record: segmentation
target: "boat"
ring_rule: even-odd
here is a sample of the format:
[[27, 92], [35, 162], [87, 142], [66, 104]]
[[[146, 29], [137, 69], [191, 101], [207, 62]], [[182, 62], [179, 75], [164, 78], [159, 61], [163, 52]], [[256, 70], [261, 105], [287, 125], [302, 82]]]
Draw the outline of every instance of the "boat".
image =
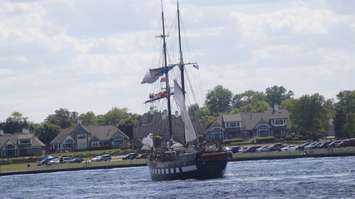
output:
[[[179, 1], [177, 0], [177, 10], [179, 53], [179, 61], [175, 64], [169, 64], [167, 57], [167, 47], [164, 9], [163, 0], [161, 0], [161, 7], [162, 34], [159, 36], [162, 40], [163, 56], [163, 63], [161, 67], [150, 69], [144, 77], [141, 83], [144, 84], [146, 83], [151, 84], [159, 80], [165, 84], [161, 91], [156, 94], [150, 94], [146, 103], [150, 103], [159, 100], [166, 100], [169, 136], [167, 142], [164, 142], [159, 136], [155, 136], [151, 133], [141, 141], [149, 153], [146, 160], [152, 180], [169, 180], [200, 179], [221, 178], [224, 174], [230, 154], [220, 145], [208, 145], [205, 143], [199, 143], [197, 137], [196, 133], [190, 118], [186, 107], [185, 96], [186, 96], [184, 71], [189, 64], [198, 69], [197, 63], [184, 63], [181, 38], [181, 19]], [[173, 140], [174, 129], [172, 127], [172, 100], [174, 100], [178, 108], [184, 127], [184, 143], [180, 143]], [[174, 86], [170, 88], [169, 74], [174, 68], [178, 68], [180, 78], [173, 81]]]

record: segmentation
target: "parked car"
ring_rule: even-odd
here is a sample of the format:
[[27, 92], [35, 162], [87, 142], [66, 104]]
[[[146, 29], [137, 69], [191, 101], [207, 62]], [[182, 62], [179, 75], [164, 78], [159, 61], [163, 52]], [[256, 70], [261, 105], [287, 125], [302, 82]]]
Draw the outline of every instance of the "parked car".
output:
[[304, 149], [309, 150], [310, 149], [314, 149], [318, 143], [319, 142], [314, 142], [312, 143], [311, 143], [305, 146]]
[[69, 163], [72, 159], [72, 157], [61, 157], [60, 159], [61, 163]]
[[296, 151], [296, 147], [291, 145], [292, 146], [286, 146], [281, 148], [281, 151], [287, 151], [291, 152], [292, 151]]
[[240, 153], [244, 153], [248, 148], [249, 147], [241, 147], [239, 150]]
[[231, 152], [234, 153], [238, 153], [240, 151], [241, 147], [239, 146], [234, 146], [231, 148]]
[[301, 151], [305, 149], [305, 145], [306, 146], [310, 144], [310, 142], [305, 142], [307, 143], [303, 143], [303, 144], [296, 147], [296, 151], [297, 150]]
[[271, 146], [270, 147], [271, 151], [281, 151], [281, 148], [287, 146], [287, 145], [279, 143], [275, 144]]
[[346, 147], [355, 146], [355, 138], [350, 138], [352, 139], [345, 139], [341, 141], [338, 145], [338, 147]]
[[111, 155], [107, 154], [103, 154], [105, 155], [100, 155], [95, 157], [90, 160], [92, 161], [110, 161], [112, 159]]
[[271, 152], [271, 151], [270, 147], [266, 146], [261, 146], [263, 147], [259, 147], [259, 148], [255, 150], [258, 152]]
[[241, 148], [240, 146], [232, 146], [230, 147], [226, 147], [226, 150], [232, 152], [232, 153], [236, 153], [240, 152]]
[[80, 157], [62, 157], [61, 160], [62, 163], [80, 163], [84, 160]]
[[130, 153], [126, 155], [121, 159], [124, 160], [131, 160], [137, 158], [138, 154], [136, 153]]
[[260, 149], [260, 146], [250, 146], [252, 147], [247, 148], [244, 152], [248, 153], [249, 152], [256, 152], [259, 147]]
[[322, 142], [318, 142], [314, 147], [314, 149], [320, 149], [321, 147], [324, 143]]
[[318, 146], [318, 148], [324, 149], [322, 148], [328, 148], [328, 146], [331, 142], [332, 141], [328, 141], [326, 142], [325, 142]]
[[335, 140], [337, 141], [334, 141], [327, 145], [329, 146], [326, 147], [330, 148], [334, 148], [338, 146], [341, 142], [340, 140]]
[[136, 158], [137, 159], [145, 159], [147, 156], [147, 154], [138, 154]]
[[47, 166], [48, 165], [60, 164], [61, 162], [61, 158], [57, 157], [53, 159], [52, 158], [49, 162], [48, 160]]
[[73, 157], [71, 161], [71, 163], [79, 163], [83, 162], [83, 158], [79, 157]]
[[50, 160], [57, 158], [57, 157], [49, 155], [48, 155], [46, 156], [45, 156], [39, 161], [37, 165], [39, 166], [43, 165], [47, 165]]

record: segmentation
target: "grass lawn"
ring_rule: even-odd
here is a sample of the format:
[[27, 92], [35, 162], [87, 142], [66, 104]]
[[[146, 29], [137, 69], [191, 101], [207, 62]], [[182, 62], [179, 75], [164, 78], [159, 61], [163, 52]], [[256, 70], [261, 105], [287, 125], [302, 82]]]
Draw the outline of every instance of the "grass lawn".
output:
[[326, 156], [336, 156], [355, 155], [355, 147], [345, 147], [343, 148], [334, 148], [334, 150], [324, 149], [319, 149], [307, 150], [306, 153], [301, 151], [289, 151], [291, 152], [285, 151], [264, 152], [246, 153], [239, 153], [233, 154], [233, 159], [236, 160], [255, 159], [280, 158], [290, 158], [305, 157]]
[[274, 144], [279, 143], [298, 145], [305, 143], [307, 142], [304, 140], [275, 140], [273, 141], [262, 143], [255, 143], [248, 141], [235, 141], [227, 143], [225, 143], [225, 146], [249, 146], [256, 145], [254, 146], [261, 145], [270, 145]]
[[55, 170], [72, 169], [87, 168], [104, 167], [127, 166], [131, 165], [144, 164], [146, 160], [142, 159], [136, 159], [134, 160], [117, 160], [97, 162], [84, 163], [72, 163], [58, 164], [45, 166], [37, 166], [37, 163], [22, 163], [14, 164], [0, 165], [0, 173], [14, 172], [23, 171], [38, 171]]
[[51, 153], [48, 155], [59, 156], [72, 156], [89, 157], [95, 157], [95, 156], [104, 154], [119, 155], [126, 154], [132, 151], [133, 150], [127, 149], [102, 149], [100, 150], [89, 150], [83, 151], [67, 152]]

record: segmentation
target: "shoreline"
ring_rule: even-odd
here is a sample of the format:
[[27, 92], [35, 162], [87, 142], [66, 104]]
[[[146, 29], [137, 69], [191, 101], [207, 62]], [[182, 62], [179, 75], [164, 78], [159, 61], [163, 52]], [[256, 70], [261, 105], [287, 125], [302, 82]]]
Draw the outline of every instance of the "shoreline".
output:
[[39, 170], [21, 171], [12, 171], [8, 172], [0, 173], [0, 178], [1, 176], [20, 175], [30, 174], [49, 173], [59, 172], [70, 171], [91, 170], [105, 169], [122, 168], [137, 167], [147, 165], [144, 163], [140, 164], [136, 164], [118, 165], [110, 165], [102, 166], [84, 167], [71, 168], [57, 169], [47, 169]]
[[325, 154], [312, 154], [296, 155], [292, 154], [288, 155], [276, 156], [255, 157], [246, 157], [234, 158], [231, 160], [229, 160], [230, 162], [241, 161], [266, 160], [275, 160], [290, 159], [294, 159], [309, 158], [313, 158], [332, 157], [340, 157], [355, 156], [355, 152], [351, 152], [353, 153], [343, 153]]
[[[348, 151], [324, 152], [326, 151], [309, 151], [308, 153], [294, 152], [280, 152], [272, 153], [268, 152], [260, 153], [254, 153], [234, 154], [232, 159], [228, 162], [245, 161], [268, 160], [288, 159], [309, 158], [334, 157], [338, 157], [355, 156], [355, 146], [352, 150]], [[126, 161], [124, 162], [116, 161], [105, 163], [107, 162], [101, 162], [97, 165], [83, 165], [85, 166], [77, 165], [69, 165], [69, 167], [63, 168], [56, 168], [46, 167], [41, 169], [29, 170], [8, 171], [2, 172], [2, 168], [0, 171], [0, 176], [21, 175], [29, 174], [48, 173], [67, 171], [93, 170], [102, 169], [125, 168], [147, 166], [144, 159], [134, 161]]]

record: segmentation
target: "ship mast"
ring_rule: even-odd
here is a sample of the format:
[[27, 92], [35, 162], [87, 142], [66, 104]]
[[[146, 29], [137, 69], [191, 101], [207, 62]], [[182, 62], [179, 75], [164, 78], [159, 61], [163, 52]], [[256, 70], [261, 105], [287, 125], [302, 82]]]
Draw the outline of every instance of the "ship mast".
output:
[[185, 97], [186, 92], [185, 88], [184, 71], [184, 65], [183, 54], [182, 47], [181, 30], [181, 24], [180, 13], [179, 0], [177, 0], [177, 8], [178, 26], [178, 31], [179, 49], [179, 65], [181, 76], [181, 85], [184, 97]]
[[165, 30], [165, 20], [164, 15], [163, 0], [161, 0], [161, 6], [162, 14], [161, 13], [162, 20], [162, 33], [161, 37], [163, 41], [163, 48], [164, 64], [165, 72], [164, 70], [166, 82], [166, 89], [167, 97], [166, 95], [167, 101], [168, 113], [168, 117], [169, 135], [169, 140], [171, 140], [172, 136], [172, 128], [171, 109], [171, 100], [170, 96], [171, 96], [170, 90], [169, 79], [169, 71], [167, 59], [167, 49], [166, 38], [167, 36]]

